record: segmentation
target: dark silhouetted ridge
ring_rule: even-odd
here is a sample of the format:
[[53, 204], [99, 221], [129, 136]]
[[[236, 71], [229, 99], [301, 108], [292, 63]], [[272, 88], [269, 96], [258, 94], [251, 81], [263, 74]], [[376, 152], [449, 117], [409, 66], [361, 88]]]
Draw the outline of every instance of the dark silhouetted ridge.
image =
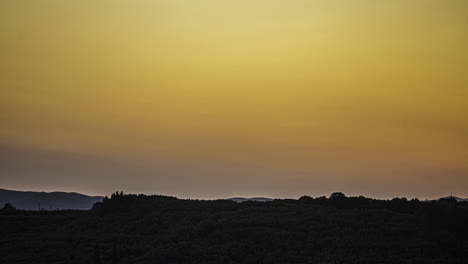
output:
[[453, 198], [423, 202], [416, 199], [396, 198], [389, 200], [380, 200], [363, 197], [348, 197], [339, 191], [327, 197], [316, 197], [304, 196], [299, 199], [276, 199], [264, 202], [254, 201], [238, 202], [231, 200], [195, 200], [156, 195], [137, 195], [118, 192], [94, 204], [92, 210], [25, 211], [16, 209], [13, 204], [7, 204], [0, 211], [0, 264], [41, 263], [214, 263], [252, 263], [339, 263], [356, 264], [431, 263], [464, 264], [468, 258], [468, 202], [458, 202]]

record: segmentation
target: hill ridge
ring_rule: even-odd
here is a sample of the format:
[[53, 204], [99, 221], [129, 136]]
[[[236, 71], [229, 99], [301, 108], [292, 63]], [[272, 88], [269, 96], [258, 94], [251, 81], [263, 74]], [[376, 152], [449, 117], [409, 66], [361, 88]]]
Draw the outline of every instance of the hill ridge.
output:
[[0, 188], [0, 207], [7, 203], [11, 204], [18, 209], [27, 210], [49, 210], [64, 209], [87, 210], [91, 209], [94, 203], [101, 201], [105, 197], [99, 196], [89, 196], [84, 194], [73, 192], [66, 192], [56, 191], [52, 192], [30, 191], [25, 191], [11, 190]]

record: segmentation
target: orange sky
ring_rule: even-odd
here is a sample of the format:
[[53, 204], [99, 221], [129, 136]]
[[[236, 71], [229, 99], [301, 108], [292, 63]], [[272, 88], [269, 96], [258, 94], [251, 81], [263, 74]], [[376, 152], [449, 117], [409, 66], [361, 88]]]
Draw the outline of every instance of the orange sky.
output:
[[263, 0], [235, 1], [203, 0], [133, 1], [129, 0], [77, 1], [41, 0], [8, 0], [0, 2], [0, 154], [0, 188], [74, 191], [92, 194], [108, 194], [116, 190], [139, 193], [155, 193], [196, 198], [219, 198], [233, 196], [299, 197], [304, 194], [316, 196], [342, 190], [345, 194], [388, 198], [398, 196], [432, 198], [451, 194], [468, 197], [468, 33], [468, 2], [464, 0], [354, 0]]

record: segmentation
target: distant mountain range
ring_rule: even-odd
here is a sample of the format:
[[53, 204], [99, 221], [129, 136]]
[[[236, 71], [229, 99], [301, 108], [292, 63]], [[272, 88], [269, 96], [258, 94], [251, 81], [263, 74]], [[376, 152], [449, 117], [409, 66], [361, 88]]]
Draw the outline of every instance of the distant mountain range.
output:
[[0, 189], [0, 209], [5, 205], [3, 204], [9, 203], [18, 209], [25, 210], [44, 210], [69, 209], [86, 210], [91, 209], [94, 203], [102, 201], [103, 197], [99, 196], [89, 196], [77, 193], [57, 192], [50, 192], [18, 191]]
[[273, 199], [270, 198], [260, 197], [245, 198], [241, 197], [232, 197], [234, 198], [229, 198], [226, 200], [231, 200], [237, 202], [253, 201], [264, 202], [272, 201]]
[[[91, 209], [94, 203], [102, 201], [104, 197], [100, 196], [89, 196], [82, 194], [71, 192], [70, 193], [64, 192], [45, 192], [23, 191], [18, 191], [2, 189], [0, 187], [0, 208], [4, 207], [4, 204], [9, 203], [18, 209], [23, 210], [51, 210], [64, 209], [87, 210]], [[253, 197], [251, 198], [237, 197], [225, 199], [237, 202], [255, 201], [260, 202], [266, 202], [271, 201], [274, 199], [263, 197]], [[455, 198], [459, 202], [468, 202], [468, 198], [462, 198], [455, 196], [446, 196], [439, 199]]]

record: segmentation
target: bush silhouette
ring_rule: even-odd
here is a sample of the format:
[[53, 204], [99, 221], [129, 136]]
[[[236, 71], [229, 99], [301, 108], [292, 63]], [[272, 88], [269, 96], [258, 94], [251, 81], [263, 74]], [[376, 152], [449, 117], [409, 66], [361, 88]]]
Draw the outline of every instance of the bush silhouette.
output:
[[9, 203], [6, 203], [3, 208], [3, 210], [8, 211], [12, 211], [17, 209]]

